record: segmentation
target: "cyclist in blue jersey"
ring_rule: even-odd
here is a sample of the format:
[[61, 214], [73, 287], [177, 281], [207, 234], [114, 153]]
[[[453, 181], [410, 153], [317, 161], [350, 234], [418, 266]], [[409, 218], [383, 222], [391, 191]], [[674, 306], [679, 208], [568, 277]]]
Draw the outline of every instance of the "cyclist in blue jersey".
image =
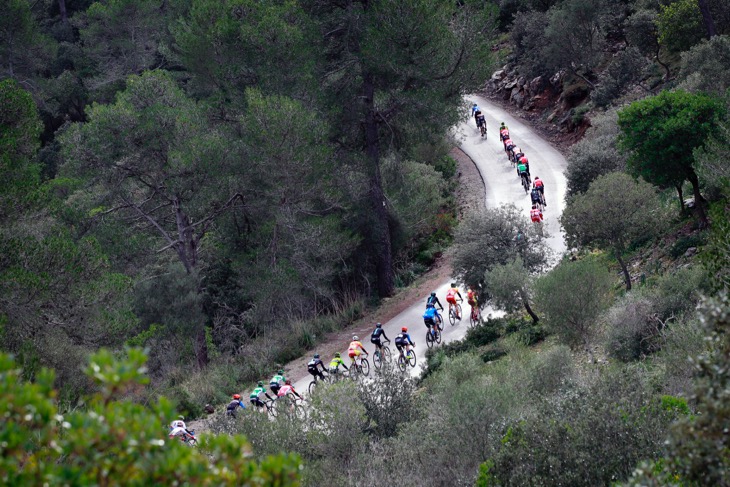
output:
[[479, 122], [478, 117], [482, 116], [482, 113], [480, 108], [475, 102], [471, 108], [472, 117], [473, 116], [477, 125], [477, 128], [479, 128]]
[[377, 323], [376, 326], [371, 335], [371, 343], [375, 344], [377, 349], [381, 350], [383, 345], [382, 344], [381, 337], [389, 342], [390, 340], [385, 333], [381, 323]]
[[[430, 305], [434, 307], [435, 309], [437, 305], [439, 310], [443, 311], [444, 309], [442, 305], [436, 295], [436, 292], [432, 292], [430, 296], [427, 299], [427, 306], [426, 304], [427, 309]], [[443, 321], [441, 316], [438, 312], [438, 310], [436, 310], [436, 317], [437, 315], [439, 321]]]
[[433, 305], [429, 305], [426, 310], [423, 316], [424, 323], [431, 332], [434, 337], [436, 333], [436, 310]]
[[[407, 327], [402, 327], [401, 333], [396, 336], [395, 340], [395, 344], [400, 354], [407, 357], [408, 352], [410, 351], [410, 347], [415, 347], [415, 345], [407, 331]], [[405, 348], [405, 354], [403, 349]]]

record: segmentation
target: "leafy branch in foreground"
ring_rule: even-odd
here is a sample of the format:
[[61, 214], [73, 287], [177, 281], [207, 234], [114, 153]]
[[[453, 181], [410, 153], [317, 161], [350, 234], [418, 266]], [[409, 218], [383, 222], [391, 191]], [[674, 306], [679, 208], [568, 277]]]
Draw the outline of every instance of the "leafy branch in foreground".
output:
[[250, 446], [242, 436], [206, 435], [199, 448], [191, 448], [177, 440], [167, 440], [166, 421], [175, 415], [172, 404], [164, 398], [147, 407], [127, 400], [116, 400], [146, 384], [146, 355], [139, 349], [129, 349], [125, 359], [119, 361], [109, 352], [103, 350], [92, 356], [86, 372], [100, 387], [100, 392], [89, 399], [87, 409], [60, 416], [54, 400], [57, 394], [53, 387], [54, 373], [45, 368], [33, 383], [22, 380], [21, 371], [8, 355], [0, 354], [0, 443], [0, 480], [6, 485], [210, 485], [298, 486], [299, 457], [284, 454], [266, 458], [258, 464], [250, 460]]

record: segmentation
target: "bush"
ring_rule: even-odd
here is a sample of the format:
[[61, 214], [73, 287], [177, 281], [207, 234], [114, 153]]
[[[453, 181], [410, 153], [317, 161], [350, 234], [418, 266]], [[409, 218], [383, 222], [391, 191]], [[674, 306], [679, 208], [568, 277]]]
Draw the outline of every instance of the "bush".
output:
[[465, 341], [469, 344], [475, 347], [486, 345], [498, 339], [501, 335], [505, 324], [505, 320], [490, 318], [483, 322], [469, 329], [466, 334]]
[[543, 325], [539, 322], [535, 324], [532, 320], [528, 320], [521, 318], [513, 318], [508, 320], [505, 329], [505, 334], [514, 334], [518, 342], [526, 346], [531, 346], [543, 340], [547, 335]]
[[682, 237], [676, 240], [669, 252], [670, 256], [675, 259], [681, 257], [690, 247], [702, 247], [706, 242], [706, 235], [703, 231]]
[[138, 349], [129, 349], [126, 359], [118, 361], [106, 350], [92, 356], [86, 374], [95, 381], [101, 393], [87, 398], [88, 408], [60, 416], [54, 403], [53, 374], [44, 369], [33, 384], [20, 380], [18, 368], [6, 355], [0, 355], [0, 414], [4, 419], [0, 424], [0, 442], [2, 446], [2, 468], [4, 485], [59, 485], [71, 482], [76, 485], [152, 485], [165, 484], [238, 485], [269, 484], [276, 481], [278, 485], [299, 485], [298, 474], [300, 463], [296, 456], [278, 454], [259, 464], [249, 460], [250, 446], [242, 436], [207, 435], [197, 448], [191, 448], [180, 441], [167, 439], [167, 422], [176, 416], [170, 402], [162, 398], [156, 403], [142, 405], [115, 399], [131, 393], [147, 383], [144, 353]]
[[567, 159], [568, 165], [565, 173], [568, 185], [567, 198], [587, 191], [589, 186], [597, 177], [612, 172], [622, 171], [625, 167], [625, 157], [617, 150], [617, 139], [619, 131], [617, 123], [617, 115], [615, 111], [611, 111], [604, 114], [598, 115], [591, 120], [592, 125], [581, 140], [572, 146]]
[[650, 298], [638, 293], [634, 292], [625, 296], [608, 311], [606, 318], [607, 325], [605, 348], [609, 356], [625, 362], [639, 359], [656, 351], [659, 346], [658, 342], [661, 332], [662, 324], [656, 320], [654, 303]]

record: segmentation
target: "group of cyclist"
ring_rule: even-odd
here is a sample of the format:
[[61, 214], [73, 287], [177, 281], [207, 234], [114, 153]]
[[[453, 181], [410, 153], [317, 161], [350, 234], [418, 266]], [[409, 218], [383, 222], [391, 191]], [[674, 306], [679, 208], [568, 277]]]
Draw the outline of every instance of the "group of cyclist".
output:
[[529, 189], [531, 201], [530, 218], [533, 223], [540, 224], [543, 220], [543, 211], [547, 205], [544, 194], [544, 182], [537, 176], [531, 181], [529, 161], [521, 148], [510, 138], [509, 128], [501, 121], [499, 132], [501, 140], [508, 157], [516, 166], [517, 175], [526, 191]]

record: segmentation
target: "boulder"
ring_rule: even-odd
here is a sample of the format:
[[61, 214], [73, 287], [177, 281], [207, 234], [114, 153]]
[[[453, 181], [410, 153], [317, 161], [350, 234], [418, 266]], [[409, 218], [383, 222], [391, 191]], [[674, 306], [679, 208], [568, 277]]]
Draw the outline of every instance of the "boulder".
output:
[[507, 82], [504, 87], [505, 90], [511, 90], [517, 86], [517, 80], [513, 80], [508, 82]]
[[501, 69], [496, 71], [492, 74], [491, 79], [496, 81], [499, 80], [503, 80], [506, 75], [506, 71], [503, 69]]
[[544, 86], [544, 78], [541, 76], [539, 76], [530, 81], [529, 86], [529, 90], [532, 94], [536, 95], [542, 91]]

